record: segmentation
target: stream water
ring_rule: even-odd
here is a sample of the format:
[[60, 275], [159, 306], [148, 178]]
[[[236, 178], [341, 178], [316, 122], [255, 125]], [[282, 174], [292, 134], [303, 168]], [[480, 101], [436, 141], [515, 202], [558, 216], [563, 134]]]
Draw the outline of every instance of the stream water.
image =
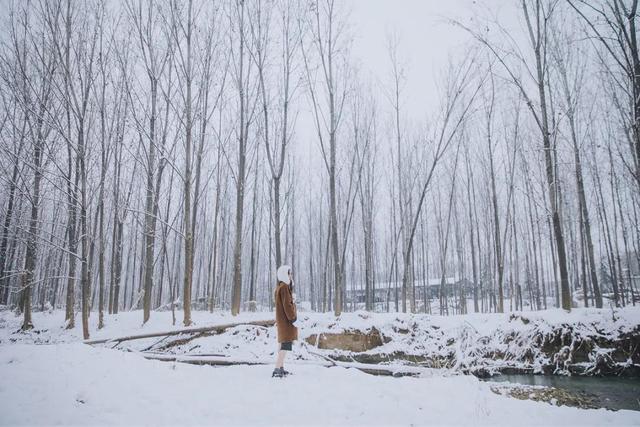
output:
[[553, 387], [566, 390], [570, 392], [586, 393], [595, 397], [602, 407], [616, 410], [623, 409], [640, 411], [640, 378], [610, 377], [592, 377], [537, 375], [498, 375], [487, 379], [487, 381], [500, 382], [507, 382], [528, 385], [544, 386]]

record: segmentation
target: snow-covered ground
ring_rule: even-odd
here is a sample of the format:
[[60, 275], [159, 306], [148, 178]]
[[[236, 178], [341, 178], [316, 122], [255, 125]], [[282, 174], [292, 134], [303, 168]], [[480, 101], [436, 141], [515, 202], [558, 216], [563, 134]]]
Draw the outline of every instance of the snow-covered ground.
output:
[[238, 366], [219, 368], [149, 361], [136, 354], [77, 344], [37, 345], [22, 344], [3, 346], [0, 352], [0, 401], [3, 407], [0, 423], [9, 425], [22, 424], [30, 425], [57, 424], [88, 425], [116, 424], [121, 425], [397, 425], [515, 425], [631, 425], [640, 423], [640, 413], [631, 411], [583, 410], [513, 399], [496, 395], [489, 390], [489, 385], [469, 376], [435, 376], [424, 378], [397, 378], [372, 376], [356, 370], [291, 364], [287, 366], [296, 374], [283, 380], [270, 378], [271, 366]]
[[[490, 385], [471, 376], [452, 375], [450, 371], [429, 371], [417, 378], [397, 378], [368, 375], [357, 370], [338, 367], [327, 367], [289, 360], [286, 367], [295, 374], [285, 379], [272, 379], [270, 365], [221, 367], [201, 366], [148, 360], [138, 353], [86, 345], [80, 342], [80, 326], [72, 331], [63, 330], [64, 313], [35, 313], [36, 332], [27, 335], [13, 334], [19, 327], [19, 318], [8, 312], [1, 312], [0, 320], [0, 424], [5, 425], [263, 425], [594, 425], [640, 425], [640, 412], [630, 411], [584, 410], [510, 398], [493, 394]], [[134, 312], [106, 318], [107, 326], [103, 331], [92, 330], [92, 339], [172, 329], [170, 313], [153, 313], [151, 323], [140, 327], [141, 312]], [[193, 314], [198, 326], [268, 318], [268, 313], [248, 313], [235, 318], [223, 313], [199, 313]], [[345, 315], [354, 324], [366, 320], [356, 314]], [[455, 322], [455, 319], [439, 319], [438, 322]], [[309, 314], [319, 323], [322, 316]]]
[[[629, 339], [630, 334], [637, 335], [640, 330], [640, 308], [627, 307], [613, 311], [605, 309], [576, 309], [569, 313], [557, 309], [537, 312], [443, 316], [419, 314], [354, 312], [342, 314], [338, 319], [330, 313], [299, 313], [297, 325], [300, 331], [300, 340], [296, 345], [295, 354], [298, 359], [320, 362], [327, 356], [337, 360], [402, 365], [419, 363], [423, 366], [445, 368], [485, 375], [511, 370], [526, 372], [566, 374], [582, 372], [597, 374], [602, 372], [610, 374], [623, 371], [627, 374], [640, 371], [640, 355], [637, 350], [637, 338]], [[131, 351], [159, 352], [183, 358], [224, 357], [228, 361], [249, 361], [253, 363], [270, 363], [275, 353], [275, 327], [242, 325], [228, 329], [222, 334], [200, 336], [152, 337], [108, 345]], [[171, 325], [169, 313], [154, 313], [150, 324], [140, 327], [140, 313], [121, 313], [93, 337], [112, 337], [166, 329]], [[337, 349], [320, 350], [316, 347], [319, 334], [332, 334], [353, 331], [367, 333], [375, 330], [385, 341], [366, 351], [355, 352]], [[213, 314], [197, 312], [197, 326], [271, 319], [272, 313], [243, 313], [236, 317], [217, 312]], [[36, 334], [38, 341], [55, 334], [55, 328]], [[49, 319], [43, 319], [45, 326]]]

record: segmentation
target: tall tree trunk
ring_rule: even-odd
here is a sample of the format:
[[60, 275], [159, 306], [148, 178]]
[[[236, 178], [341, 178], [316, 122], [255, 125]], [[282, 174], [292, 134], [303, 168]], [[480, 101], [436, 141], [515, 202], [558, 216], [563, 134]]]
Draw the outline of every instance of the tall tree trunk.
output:
[[256, 154], [256, 162], [254, 166], [254, 191], [252, 205], [251, 233], [250, 242], [250, 268], [249, 307], [250, 311], [256, 311], [257, 307], [256, 296], [256, 285], [254, 276], [256, 271], [256, 223], [258, 191], [258, 162], [259, 156]]
[[149, 144], [147, 150], [145, 205], [144, 236], [144, 270], [143, 287], [144, 291], [143, 306], [143, 323], [149, 321], [151, 305], [151, 297], [153, 285], [155, 233], [155, 218], [153, 213], [154, 203], [154, 178], [156, 171], [156, 142], [155, 138], [156, 134], [157, 104], [158, 81], [156, 76], [149, 75], [151, 90], [151, 111], [149, 119]]
[[[573, 145], [575, 169], [576, 182], [578, 193], [578, 201], [581, 214], [582, 224], [584, 237], [586, 241], [586, 250], [588, 258], [589, 270], [590, 278], [594, 294], [595, 304], [597, 308], [602, 308], [603, 304], [598, 278], [591, 232], [590, 218], [585, 193], [580, 152], [577, 140], [577, 136], [575, 130], [575, 124], [572, 116], [569, 117]], [[587, 295], [585, 293], [585, 303], [587, 299]]]
[[[185, 70], [186, 87], [185, 112], [186, 117], [185, 122], [185, 159], [184, 186], [184, 230], [185, 234], [184, 241], [185, 255], [183, 292], [184, 298], [183, 309], [184, 307], [184, 317], [183, 322], [184, 326], [190, 326], [192, 322], [191, 317], [191, 292], [192, 292], [194, 248], [193, 241], [194, 238], [192, 222], [195, 226], [195, 218], [191, 217], [191, 205], [192, 155], [192, 113], [191, 86], [192, 78], [191, 59], [192, 18], [192, 0], [188, 1], [188, 12], [186, 36], [186, 44], [187, 48]], [[198, 198], [196, 194], [193, 198]]]
[[233, 272], [231, 314], [235, 316], [240, 313], [242, 286], [242, 250], [243, 244], [242, 240], [244, 209], [244, 204], [246, 172], [246, 156], [249, 122], [247, 116], [247, 98], [249, 95], [245, 87], [245, 39], [245, 4], [243, 0], [240, 0], [237, 6], [239, 38], [239, 63], [237, 81], [237, 86], [240, 106], [239, 119], [238, 154], [238, 167], [236, 177], [236, 193], [235, 226], [233, 260]]
[[86, 163], [86, 142], [84, 134], [84, 121], [81, 119], [78, 126], [79, 131], [78, 140], [78, 159], [80, 163], [80, 219], [81, 241], [81, 280], [82, 302], [82, 319], [83, 337], [85, 340], [90, 338], [89, 330], [90, 292], [89, 248], [90, 244], [89, 239], [89, 227], [87, 221], [87, 195], [88, 189]]
[[[34, 284], [35, 271], [37, 260], [37, 245], [38, 233], [41, 183], [42, 175], [42, 162], [44, 143], [44, 136], [42, 130], [45, 112], [44, 111], [47, 103], [46, 98], [41, 101], [40, 110], [35, 127], [35, 133], [32, 128], [32, 134], [34, 138], [33, 165], [34, 170], [33, 187], [33, 194], [31, 200], [29, 227], [29, 233], [27, 237], [27, 242], [25, 255], [24, 268], [22, 275], [22, 288], [21, 288], [23, 304], [21, 308], [24, 316], [21, 330], [28, 330], [33, 328], [31, 309], [31, 294]], [[43, 80], [47, 77], [43, 75]]]
[[[473, 293], [474, 311], [475, 313], [479, 312], [478, 297], [478, 277], [476, 255], [475, 235], [474, 226], [474, 221], [472, 207], [473, 206], [471, 196], [471, 182], [474, 180], [470, 165], [469, 156], [468, 151], [465, 159], [467, 178], [467, 199], [469, 222], [469, 239], [471, 254], [473, 285]], [[424, 279], [428, 281], [428, 277]]]
[[563, 309], [571, 311], [571, 302], [565, 244], [558, 204], [559, 183], [557, 179], [554, 158], [555, 146], [552, 147], [548, 119], [545, 69], [543, 65], [543, 57], [546, 57], [546, 46], [542, 46], [546, 43], [546, 28], [548, 17], [543, 15], [542, 7], [539, 0], [536, 0], [535, 13], [535, 23], [530, 19], [528, 7], [524, 0], [522, 4], [535, 55], [536, 66], [537, 86], [540, 106], [539, 125], [542, 134], [545, 162], [546, 177], [548, 187], [554, 235], [557, 253], [557, 262], [560, 274], [561, 300]]

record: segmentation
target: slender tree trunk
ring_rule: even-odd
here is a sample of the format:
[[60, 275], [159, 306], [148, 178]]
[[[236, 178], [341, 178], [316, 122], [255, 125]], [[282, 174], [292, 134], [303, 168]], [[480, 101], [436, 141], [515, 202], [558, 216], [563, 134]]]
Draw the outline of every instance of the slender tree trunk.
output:
[[[543, 65], [543, 58], [546, 54], [543, 47], [543, 39], [546, 35], [546, 27], [542, 30], [541, 25], [546, 26], [547, 17], [541, 17], [542, 13], [540, 1], [536, 1], [535, 20], [535, 34], [533, 28], [533, 24], [529, 16], [528, 7], [523, 0], [522, 5], [534, 48], [537, 77], [537, 85], [540, 107], [540, 127], [543, 143], [546, 174], [553, 227], [553, 232], [555, 240], [557, 253], [557, 263], [559, 268], [562, 308], [571, 311], [571, 302], [565, 244], [558, 204], [559, 183], [557, 179], [553, 153], [556, 146], [552, 147], [548, 119], [546, 83], [545, 69]], [[545, 23], [541, 22], [544, 18]]]
[[237, 86], [240, 106], [239, 119], [238, 150], [238, 166], [236, 178], [236, 195], [234, 249], [233, 254], [233, 282], [232, 293], [231, 314], [235, 316], [240, 313], [242, 286], [242, 250], [243, 244], [242, 240], [244, 209], [244, 204], [246, 172], [246, 156], [249, 122], [247, 116], [249, 113], [247, 110], [247, 98], [249, 95], [245, 87], [245, 47], [245, 3], [241, 0], [237, 6], [239, 38], [239, 61], [237, 81]]
[[[185, 159], [184, 186], [184, 229], [185, 233], [184, 242], [185, 254], [183, 294], [184, 298], [183, 306], [184, 310], [184, 317], [183, 322], [184, 326], [190, 326], [192, 322], [191, 317], [191, 298], [193, 275], [194, 243], [193, 245], [195, 220], [196, 219], [191, 217], [192, 213], [191, 199], [192, 193], [191, 187], [192, 173], [192, 117], [191, 82], [192, 80], [191, 59], [192, 18], [192, 0], [188, 0], [188, 11], [186, 37], [186, 45], [187, 47], [185, 71], [186, 86], [185, 113], [186, 117], [185, 122]], [[198, 198], [196, 194], [193, 198]]]
[[155, 221], [153, 213], [154, 201], [154, 178], [156, 171], [156, 139], [157, 100], [158, 84], [157, 78], [153, 75], [149, 75], [151, 87], [151, 111], [149, 119], [149, 143], [147, 151], [145, 206], [144, 237], [144, 278], [143, 323], [149, 321], [151, 305], [151, 296], [153, 285], [155, 233]]
[[46, 97], [40, 108], [41, 110], [37, 120], [34, 144], [33, 159], [34, 174], [33, 183], [33, 194], [31, 200], [29, 227], [29, 233], [27, 237], [27, 242], [25, 255], [24, 268], [22, 275], [22, 298], [23, 304], [21, 308], [24, 316], [21, 330], [28, 330], [33, 328], [31, 309], [31, 292], [34, 285], [35, 270], [37, 261], [37, 247], [41, 185], [42, 175], [42, 161], [44, 141], [44, 137], [42, 133], [44, 110], [46, 103]]
[[471, 254], [473, 285], [473, 293], [474, 311], [475, 313], [479, 312], [478, 297], [478, 277], [476, 257], [476, 251], [473, 213], [472, 209], [471, 188], [471, 183], [474, 178], [471, 170], [468, 152], [466, 158], [467, 186], [467, 197], [469, 221], [469, 239]]

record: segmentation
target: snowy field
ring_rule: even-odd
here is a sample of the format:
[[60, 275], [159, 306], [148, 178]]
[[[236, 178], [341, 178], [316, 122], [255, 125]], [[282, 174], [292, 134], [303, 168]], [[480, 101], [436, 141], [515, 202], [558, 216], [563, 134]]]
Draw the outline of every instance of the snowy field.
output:
[[[0, 314], [0, 425], [366, 425], [640, 425], [640, 412], [632, 411], [584, 410], [510, 398], [493, 394], [490, 385], [471, 376], [453, 375], [448, 371], [432, 371], [416, 378], [397, 378], [368, 375], [357, 370], [338, 367], [329, 368], [293, 360], [285, 365], [295, 374], [285, 379], [271, 379], [271, 365], [216, 367], [147, 360], [137, 353], [90, 346], [81, 342], [79, 325], [73, 332], [63, 330], [64, 313], [35, 313], [36, 332], [26, 336], [12, 334], [19, 326], [20, 319], [8, 311]], [[107, 327], [98, 333], [94, 327], [92, 337], [97, 338], [171, 329], [171, 313], [152, 313], [151, 323], [140, 328], [141, 312], [133, 312], [107, 318]], [[226, 314], [194, 313], [198, 326], [241, 320], [268, 319], [269, 313], [242, 314], [239, 319]]]

